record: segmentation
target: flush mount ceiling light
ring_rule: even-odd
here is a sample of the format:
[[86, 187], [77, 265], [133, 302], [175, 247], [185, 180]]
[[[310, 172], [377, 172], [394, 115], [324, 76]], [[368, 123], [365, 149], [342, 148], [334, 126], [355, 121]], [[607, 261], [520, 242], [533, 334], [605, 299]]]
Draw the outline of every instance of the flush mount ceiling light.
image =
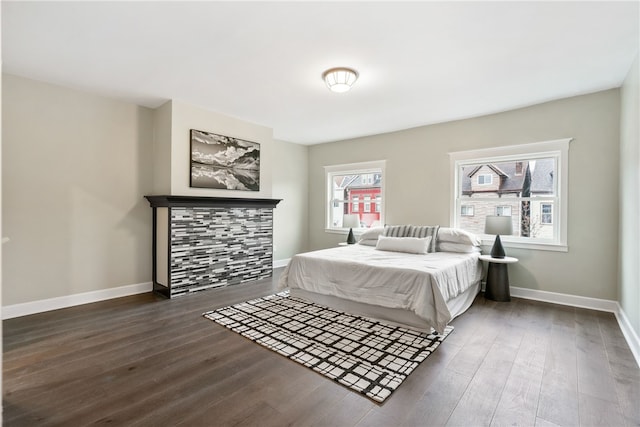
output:
[[334, 92], [340, 93], [348, 91], [358, 78], [358, 72], [350, 68], [342, 67], [327, 69], [322, 75], [329, 89]]

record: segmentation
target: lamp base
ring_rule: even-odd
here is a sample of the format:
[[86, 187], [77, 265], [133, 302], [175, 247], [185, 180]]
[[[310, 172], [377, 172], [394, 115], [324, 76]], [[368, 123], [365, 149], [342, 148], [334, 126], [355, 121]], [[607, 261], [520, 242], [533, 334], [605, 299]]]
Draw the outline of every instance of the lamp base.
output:
[[505, 252], [499, 235], [496, 235], [496, 238], [494, 242], [493, 246], [491, 250], [491, 257], [501, 259], [505, 258]]
[[347, 244], [355, 244], [356, 242], [353, 232], [351, 227], [347, 238]]

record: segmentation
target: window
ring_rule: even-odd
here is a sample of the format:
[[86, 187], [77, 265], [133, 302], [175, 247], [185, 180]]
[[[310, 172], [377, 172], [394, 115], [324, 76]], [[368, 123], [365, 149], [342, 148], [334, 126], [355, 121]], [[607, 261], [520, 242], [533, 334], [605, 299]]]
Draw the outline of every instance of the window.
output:
[[461, 215], [464, 216], [473, 216], [474, 214], [474, 207], [470, 205], [462, 205], [461, 208]]
[[[484, 235], [484, 220], [487, 215], [514, 216], [514, 230], [511, 236], [501, 236], [504, 246], [550, 250], [567, 251], [567, 222], [568, 194], [567, 187], [569, 139], [559, 140], [511, 146], [450, 153], [452, 189], [451, 199], [452, 209], [451, 226], [464, 229], [484, 237], [485, 243], [490, 245], [491, 237]], [[484, 170], [494, 170], [502, 178], [492, 187], [480, 189], [475, 184], [488, 184]]]
[[553, 206], [552, 204], [543, 203], [540, 205], [540, 209], [541, 215], [540, 214], [541, 221], [540, 219], [541, 224], [546, 225], [554, 224], [553, 223]]
[[485, 185], [492, 184], [492, 175], [488, 174], [481, 174], [483, 175], [478, 175], [477, 180], [478, 184], [481, 185]]
[[[344, 214], [358, 213], [362, 227], [369, 227], [373, 225], [384, 224], [384, 173], [385, 161], [375, 161], [353, 164], [325, 166], [326, 190], [326, 222], [325, 227], [326, 231], [343, 233], [349, 230], [342, 227]], [[371, 205], [375, 199], [375, 210]]]
[[511, 216], [511, 206], [496, 206], [496, 208], [495, 215], [500, 216]]

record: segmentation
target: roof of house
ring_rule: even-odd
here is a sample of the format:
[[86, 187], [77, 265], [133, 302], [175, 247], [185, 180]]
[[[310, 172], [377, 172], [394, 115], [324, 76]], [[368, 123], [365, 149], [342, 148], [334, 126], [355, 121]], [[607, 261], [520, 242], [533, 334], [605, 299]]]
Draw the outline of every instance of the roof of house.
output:
[[[526, 175], [526, 168], [530, 166], [528, 161], [523, 162], [522, 170], [522, 174], [516, 174], [516, 161], [511, 162], [502, 162], [490, 164], [483, 164], [470, 167], [468, 173], [463, 167], [463, 175], [462, 190], [463, 194], [472, 194], [472, 178], [483, 166], [487, 166], [494, 171], [501, 177], [501, 181], [498, 192], [502, 194], [507, 193], [522, 193]], [[531, 194], [549, 194], [553, 193], [554, 184], [553, 181], [554, 159], [550, 158], [538, 159], [531, 163]]]
[[341, 188], [365, 188], [380, 187], [381, 185], [382, 175], [379, 173], [373, 173], [373, 183], [363, 183], [362, 178], [368, 174], [350, 175], [337, 178], [336, 184]]

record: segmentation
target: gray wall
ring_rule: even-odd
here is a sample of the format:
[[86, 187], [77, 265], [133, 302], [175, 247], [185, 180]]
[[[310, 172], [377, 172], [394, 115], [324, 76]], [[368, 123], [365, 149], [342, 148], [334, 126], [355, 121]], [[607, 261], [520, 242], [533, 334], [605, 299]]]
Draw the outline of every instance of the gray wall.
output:
[[301, 252], [305, 252], [308, 248], [308, 151], [309, 147], [297, 144], [274, 140], [274, 157], [273, 184], [272, 195], [274, 199], [283, 199], [274, 211], [274, 261], [284, 261]]
[[639, 128], [640, 114], [640, 62], [637, 55], [635, 61], [625, 81], [621, 91], [621, 133], [620, 156], [620, 271], [619, 302], [636, 334], [640, 336], [640, 132]]
[[[285, 200], [274, 210], [274, 260], [282, 260], [307, 249], [307, 147], [272, 140], [272, 130], [178, 102], [169, 102], [155, 110], [3, 73], [2, 186], [3, 234], [12, 240], [2, 248], [3, 305], [10, 305], [142, 283], [151, 282], [151, 208], [143, 196], [147, 194], [186, 194], [215, 196], [281, 198]], [[189, 131], [191, 127], [261, 142], [261, 190], [256, 192], [192, 189], [188, 187]]]
[[[171, 194], [214, 197], [226, 197], [271, 198], [272, 192], [272, 176], [273, 172], [272, 155], [273, 146], [272, 129], [181, 102], [173, 100], [171, 106]], [[190, 129], [205, 131], [247, 140], [260, 144], [260, 191], [247, 191], [194, 188], [190, 187]]]
[[508, 248], [508, 254], [519, 258], [520, 262], [509, 267], [512, 286], [611, 300], [617, 300], [618, 228], [618, 192], [620, 92], [616, 89], [547, 103], [487, 116], [417, 128], [386, 134], [312, 146], [309, 151], [309, 204], [310, 248], [315, 249], [333, 246], [345, 236], [324, 232], [324, 166], [329, 165], [386, 159], [386, 222], [395, 224], [448, 225], [450, 216], [449, 152], [528, 143], [574, 137], [569, 153], [569, 202], [568, 253]]
[[171, 194], [171, 179], [172, 175], [171, 154], [172, 136], [171, 132], [172, 124], [172, 102], [170, 100], [153, 111], [154, 132], [153, 141], [153, 189], [152, 194], [161, 195], [166, 195]]
[[151, 218], [148, 204], [142, 196], [152, 190], [152, 155], [153, 116], [152, 110], [138, 106], [5, 74], [3, 78], [2, 111], [3, 186], [2, 191], [3, 233], [12, 240], [3, 246], [3, 304], [8, 305], [146, 282], [150, 281], [151, 263]]

